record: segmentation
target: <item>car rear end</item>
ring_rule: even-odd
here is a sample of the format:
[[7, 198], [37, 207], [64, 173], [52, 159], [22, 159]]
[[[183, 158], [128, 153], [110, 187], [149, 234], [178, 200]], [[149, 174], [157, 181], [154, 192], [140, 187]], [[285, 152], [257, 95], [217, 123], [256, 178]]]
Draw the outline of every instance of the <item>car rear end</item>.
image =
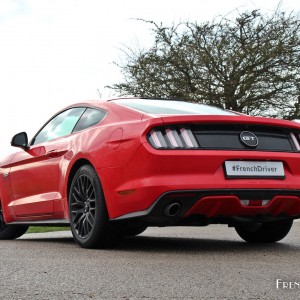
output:
[[148, 132], [144, 146], [153, 157], [146, 159], [158, 166], [159, 177], [157, 185], [168, 186], [169, 190], [164, 192], [156, 201], [156, 206], [162, 206], [157, 210], [169, 217], [180, 217], [182, 223], [192, 222], [207, 223], [231, 223], [250, 219], [254, 219], [261, 222], [284, 218], [298, 218], [300, 213], [300, 197], [299, 135], [297, 126], [291, 123], [260, 118], [240, 117], [218, 117], [200, 117], [184, 121], [181, 117], [163, 117], [164, 125], [152, 128]]
[[137, 220], [147, 225], [205, 225], [213, 223], [223, 223], [233, 225], [243, 223], [256, 222], [260, 223], [299, 218], [300, 214], [300, 166], [299, 125], [293, 122], [226, 113], [190, 115], [153, 115], [147, 122], [147, 127], [141, 138], [142, 144], [121, 172], [123, 180], [116, 179], [116, 191], [119, 196], [118, 201], [120, 212], [114, 220]]

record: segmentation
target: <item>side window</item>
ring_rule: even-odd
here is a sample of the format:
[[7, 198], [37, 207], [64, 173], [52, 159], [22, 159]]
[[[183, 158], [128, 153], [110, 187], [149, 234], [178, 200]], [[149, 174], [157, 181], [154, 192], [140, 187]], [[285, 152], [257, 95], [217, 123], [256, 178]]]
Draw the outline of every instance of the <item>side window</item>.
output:
[[82, 115], [86, 109], [85, 107], [80, 107], [76, 108], [72, 108], [65, 111], [56, 116], [47, 123], [35, 137], [32, 143], [32, 145], [41, 143], [52, 140], [56, 138], [64, 136], [70, 134], [73, 130], [79, 119]]
[[78, 132], [79, 131], [90, 127], [98, 123], [103, 119], [106, 114], [106, 112], [100, 110], [88, 108], [83, 114], [80, 119], [76, 125], [75, 129], [74, 127], [74, 132]]

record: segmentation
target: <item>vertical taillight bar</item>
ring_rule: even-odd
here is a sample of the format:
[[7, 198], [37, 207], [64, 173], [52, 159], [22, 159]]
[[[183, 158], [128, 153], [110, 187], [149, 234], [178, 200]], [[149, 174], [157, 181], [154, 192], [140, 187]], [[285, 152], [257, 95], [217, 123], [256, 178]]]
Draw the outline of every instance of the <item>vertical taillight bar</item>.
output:
[[180, 132], [183, 139], [185, 143], [188, 148], [198, 148], [198, 145], [195, 139], [193, 134], [189, 128], [180, 128]]
[[165, 140], [163, 136], [161, 131], [153, 129], [153, 130], [150, 131], [150, 135], [149, 138], [151, 143], [154, 147], [158, 149], [167, 148], [167, 145]]
[[183, 144], [176, 130], [176, 129], [167, 128], [165, 131], [166, 133], [166, 135], [173, 149], [174, 148], [183, 148]]
[[300, 146], [298, 140], [295, 135], [296, 134], [292, 133], [290, 134], [292, 139], [297, 151], [300, 151]]

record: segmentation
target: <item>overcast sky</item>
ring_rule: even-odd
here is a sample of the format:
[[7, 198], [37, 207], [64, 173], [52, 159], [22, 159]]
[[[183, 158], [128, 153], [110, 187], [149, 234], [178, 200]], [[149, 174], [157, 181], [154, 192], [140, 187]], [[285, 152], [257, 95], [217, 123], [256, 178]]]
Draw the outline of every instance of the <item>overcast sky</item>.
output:
[[[0, 0], [0, 103], [1, 107], [0, 128], [0, 140], [1, 144], [0, 158], [18, 149], [10, 147], [11, 137], [16, 133], [24, 131], [28, 132], [30, 138], [52, 115], [65, 106], [82, 100], [99, 98], [98, 89], [104, 98], [114, 96], [110, 90], [104, 89], [106, 85], [116, 83], [122, 79], [119, 69], [112, 62], [118, 61], [121, 54], [120, 49], [124, 45], [146, 47], [151, 44], [152, 37], [148, 25], [133, 19], [140, 18], [170, 24], [174, 22], [189, 20], [201, 22], [210, 20], [219, 15], [226, 15], [233, 11], [242, 12], [246, 10], [260, 9], [265, 13], [274, 11], [280, 1], [275, 0], [212, 0], [206, 1], [194, 0], [77, 0]], [[300, 0], [282, 0], [280, 10], [300, 12]]]

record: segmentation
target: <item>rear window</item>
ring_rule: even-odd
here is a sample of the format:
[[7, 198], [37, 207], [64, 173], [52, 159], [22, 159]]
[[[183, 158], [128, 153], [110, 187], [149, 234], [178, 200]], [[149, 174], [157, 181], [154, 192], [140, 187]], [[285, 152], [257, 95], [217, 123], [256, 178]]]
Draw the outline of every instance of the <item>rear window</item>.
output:
[[85, 129], [97, 124], [98, 123], [105, 117], [106, 113], [106, 112], [95, 109], [89, 108], [88, 107], [77, 123], [75, 128], [74, 128], [73, 132], [77, 132], [81, 130]]
[[215, 107], [203, 104], [193, 103], [181, 101], [169, 100], [162, 100], [140, 99], [123, 99], [114, 101], [116, 103], [123, 106], [140, 111], [140, 112], [148, 114], [163, 115], [236, 115], [235, 113], [228, 111]]

